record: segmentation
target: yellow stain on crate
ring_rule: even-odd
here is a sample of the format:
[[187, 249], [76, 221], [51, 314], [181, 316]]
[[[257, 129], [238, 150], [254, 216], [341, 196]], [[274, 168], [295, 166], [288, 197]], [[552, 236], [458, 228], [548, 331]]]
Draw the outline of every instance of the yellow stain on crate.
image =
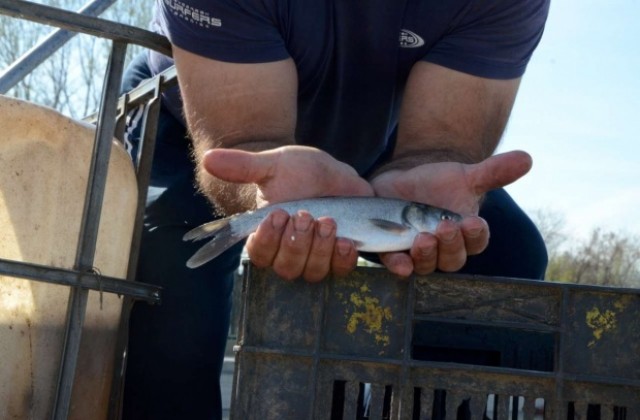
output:
[[384, 321], [390, 321], [394, 318], [390, 307], [383, 307], [378, 298], [367, 295], [370, 291], [367, 285], [363, 285], [356, 291], [351, 293], [349, 297], [349, 301], [353, 309], [352, 313], [348, 316], [346, 328], [348, 333], [353, 334], [357, 331], [359, 326], [366, 332], [374, 337], [377, 344], [385, 346], [390, 344], [390, 336], [385, 332]]
[[585, 320], [588, 327], [592, 329], [593, 339], [586, 345], [590, 348], [594, 347], [599, 340], [607, 333], [614, 331], [618, 327], [617, 315], [623, 311], [629, 303], [628, 298], [624, 297], [613, 303], [613, 309], [602, 310], [595, 306], [590, 310], [586, 312]]
[[617, 325], [616, 316], [616, 312], [609, 310], [601, 311], [599, 308], [595, 307], [586, 312], [586, 324], [591, 328], [594, 339], [588, 343], [588, 347], [593, 347], [602, 337], [604, 333], [615, 329]]

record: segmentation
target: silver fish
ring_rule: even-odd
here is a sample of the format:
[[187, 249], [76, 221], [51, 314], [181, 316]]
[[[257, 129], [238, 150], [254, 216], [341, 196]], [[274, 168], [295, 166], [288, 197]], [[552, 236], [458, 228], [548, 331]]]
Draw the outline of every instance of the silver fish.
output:
[[324, 197], [280, 203], [210, 222], [193, 229], [184, 235], [183, 241], [196, 241], [208, 238], [213, 238], [195, 253], [187, 262], [187, 267], [196, 268], [215, 258], [223, 252], [248, 236], [257, 229], [259, 225], [270, 212], [276, 209], [282, 209], [292, 215], [300, 210], [306, 210], [315, 218], [322, 216], [332, 217], [337, 223], [336, 236], [351, 239], [359, 251], [370, 252], [390, 252], [410, 249], [416, 235], [421, 232], [434, 232], [441, 221], [446, 220], [457, 222], [462, 220], [461, 216], [451, 211], [424, 204], [397, 199], [374, 197]]

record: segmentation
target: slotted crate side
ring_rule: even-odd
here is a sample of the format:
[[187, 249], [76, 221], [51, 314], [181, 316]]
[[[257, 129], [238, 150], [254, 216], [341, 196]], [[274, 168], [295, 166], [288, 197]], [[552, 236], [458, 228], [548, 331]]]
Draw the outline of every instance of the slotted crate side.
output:
[[[600, 412], [596, 418], [637, 419], [640, 384], [638, 377], [639, 333], [632, 321], [639, 319], [640, 291], [557, 284], [519, 280], [445, 275], [418, 277], [409, 282], [396, 279], [385, 270], [359, 269], [348, 277], [315, 284], [282, 281], [269, 270], [257, 270], [249, 265], [245, 271], [243, 320], [239, 336], [233, 418], [300, 418], [333, 419], [362, 417], [363, 398], [369, 398], [367, 418], [376, 419], [452, 418], [451, 413], [459, 409], [479, 419], [485, 411], [503, 418], [513, 411], [522, 418], [549, 419], [586, 418], [586, 413]], [[449, 341], [442, 332], [452, 331], [467, 349], [448, 349]], [[443, 343], [457, 363], [428, 353]], [[437, 340], [421, 347], [415, 343], [440, 330]], [[425, 331], [416, 335], [415, 325]], [[543, 349], [547, 356], [538, 356]]]

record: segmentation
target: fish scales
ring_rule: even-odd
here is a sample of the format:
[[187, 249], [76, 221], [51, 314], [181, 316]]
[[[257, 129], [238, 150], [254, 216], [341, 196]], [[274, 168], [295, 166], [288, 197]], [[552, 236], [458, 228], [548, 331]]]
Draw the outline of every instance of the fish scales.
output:
[[276, 204], [252, 211], [235, 215], [199, 226], [186, 234], [183, 239], [193, 241], [212, 238], [189, 259], [187, 266], [195, 268], [209, 261], [254, 232], [267, 215], [277, 208], [282, 209], [292, 215], [301, 210], [307, 211], [315, 218], [326, 216], [333, 218], [337, 226], [336, 236], [352, 239], [358, 250], [368, 252], [386, 252], [406, 250], [410, 248], [416, 235], [422, 232], [434, 233], [441, 220], [458, 222], [462, 219], [460, 215], [450, 211], [425, 204], [390, 198], [370, 197], [326, 197], [300, 200]]

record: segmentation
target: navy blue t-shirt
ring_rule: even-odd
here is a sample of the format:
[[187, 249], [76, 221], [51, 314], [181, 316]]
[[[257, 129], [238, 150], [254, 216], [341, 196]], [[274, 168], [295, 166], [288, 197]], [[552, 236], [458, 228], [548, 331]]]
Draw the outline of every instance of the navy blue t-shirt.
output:
[[[517, 78], [523, 74], [533, 51], [541, 38], [550, 0], [199, 0], [158, 0], [157, 28], [179, 47], [199, 55], [222, 61], [240, 63], [258, 63], [292, 58], [298, 70], [298, 114], [296, 140], [298, 144], [314, 146], [353, 166], [361, 174], [365, 174], [390, 153], [406, 80], [413, 65], [422, 60], [481, 77], [503, 79]], [[161, 71], [171, 63], [166, 57], [152, 55], [150, 65], [154, 71]]]

